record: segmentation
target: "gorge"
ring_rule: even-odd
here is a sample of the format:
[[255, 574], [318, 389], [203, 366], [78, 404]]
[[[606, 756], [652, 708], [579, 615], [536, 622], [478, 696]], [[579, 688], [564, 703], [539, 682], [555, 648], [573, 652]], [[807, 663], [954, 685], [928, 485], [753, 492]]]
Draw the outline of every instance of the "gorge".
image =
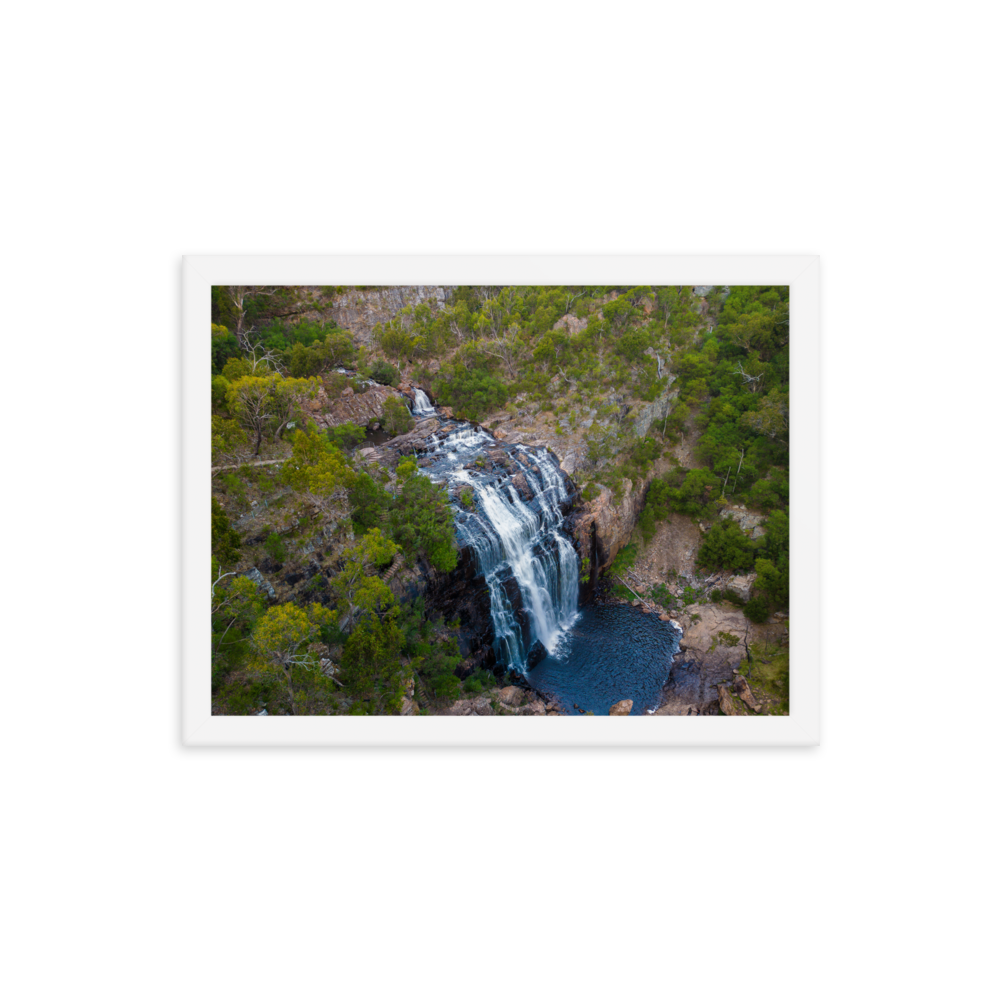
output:
[[[447, 486], [452, 499], [459, 547], [471, 554], [476, 572], [470, 587], [485, 587], [489, 596], [491, 631], [489, 660], [495, 671], [506, 667], [521, 674], [529, 685], [565, 710], [606, 714], [613, 703], [632, 699], [634, 715], [656, 709], [681, 637], [679, 628], [630, 606], [580, 607], [580, 558], [568, 522], [579, 492], [551, 453], [544, 448], [505, 444], [480, 427], [449, 419], [426, 441], [420, 472]], [[415, 387], [413, 413], [428, 417], [437, 414], [423, 390]]]

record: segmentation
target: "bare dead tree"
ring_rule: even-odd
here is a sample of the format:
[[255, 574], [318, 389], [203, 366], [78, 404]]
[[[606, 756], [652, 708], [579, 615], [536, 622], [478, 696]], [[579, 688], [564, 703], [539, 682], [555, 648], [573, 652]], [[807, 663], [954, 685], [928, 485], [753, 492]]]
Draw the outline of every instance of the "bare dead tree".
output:
[[[252, 345], [246, 359], [251, 365], [251, 374], [258, 374], [258, 369], [265, 371], [275, 371], [284, 374], [284, 365], [275, 349], [265, 350], [261, 345]], [[252, 329], [246, 332], [248, 337], [253, 331]]]
[[735, 369], [730, 373], [740, 375], [743, 381], [743, 385], [749, 388], [751, 392], [756, 393], [761, 387], [764, 374], [752, 375], [745, 371], [743, 367], [742, 361], [740, 361]]
[[277, 286], [226, 286], [229, 297], [237, 312], [237, 326], [234, 332], [241, 349], [246, 353], [250, 352], [251, 346], [248, 337], [249, 332], [245, 328], [246, 309], [249, 299], [264, 296], [273, 296], [277, 290]]
[[[736, 484], [738, 481], [739, 475], [742, 465], [745, 450], [741, 448], [741, 454], [737, 472], [736, 476], [734, 479], [734, 491], [735, 493]], [[728, 479], [728, 473], [727, 476]]]
[[[218, 578], [212, 583], [211, 594], [214, 599], [215, 593], [215, 588], [221, 580], [231, 575], [235, 575], [235, 571], [223, 573], [220, 566], [220, 570]], [[216, 607], [213, 607], [212, 612], [214, 614], [232, 600], [231, 597]]]

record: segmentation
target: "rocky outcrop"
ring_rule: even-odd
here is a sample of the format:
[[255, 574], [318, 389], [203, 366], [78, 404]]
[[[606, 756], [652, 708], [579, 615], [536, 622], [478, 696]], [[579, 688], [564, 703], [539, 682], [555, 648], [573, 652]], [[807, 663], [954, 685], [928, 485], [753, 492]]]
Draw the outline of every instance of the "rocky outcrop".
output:
[[609, 488], [602, 487], [598, 497], [584, 504], [580, 512], [573, 516], [571, 526], [582, 560], [582, 574], [587, 575], [589, 565], [589, 574], [592, 581], [610, 565], [619, 551], [628, 541], [643, 506], [643, 495], [641, 489], [634, 489], [631, 479], [624, 479], [622, 498], [616, 502]]
[[734, 683], [733, 687], [737, 694], [749, 708], [755, 712], [759, 712], [760, 709], [745, 677], [738, 673], [734, 679]]
[[417, 423], [410, 432], [393, 438], [382, 447], [381, 454], [393, 453], [397, 456], [425, 452], [435, 447], [432, 440], [434, 434], [440, 429], [441, 423], [437, 418], [431, 417]]
[[696, 658], [703, 669], [727, 677], [746, 655], [743, 637], [749, 624], [740, 609], [728, 604], [691, 605], [687, 613], [680, 616], [684, 632], [678, 655], [691, 654], [689, 658]]
[[[635, 435], [639, 438], [645, 437], [653, 426], [664, 421], [669, 414], [673, 403], [678, 394], [678, 390], [667, 388], [654, 401], [640, 408], [636, 414], [633, 427]], [[676, 376], [670, 375], [668, 381], [668, 386], [675, 381]]]
[[[716, 286], [708, 285], [698, 285], [693, 287], [693, 292], [695, 296], [703, 297], [708, 295]], [[721, 289], [721, 296], [723, 301], [729, 296], [730, 292], [729, 286], [719, 286]]]
[[526, 665], [529, 670], [536, 666], [548, 657], [548, 651], [541, 641], [536, 639], [529, 651], [526, 658]]
[[381, 418], [387, 400], [392, 396], [403, 400], [403, 394], [389, 386], [371, 385], [362, 393], [358, 393], [348, 388], [338, 398], [330, 398], [321, 386], [313, 398], [303, 398], [301, 402], [304, 411], [308, 416], [321, 429], [331, 428], [346, 423], [351, 423], [364, 425]]
[[[727, 603], [692, 604], [676, 615], [683, 634], [656, 715], [710, 714], [720, 710], [717, 691], [719, 686], [732, 684], [735, 671], [746, 657], [748, 644], [761, 643], [779, 644], [785, 635], [784, 625], [777, 621], [757, 625], [748, 621], [740, 608]], [[725, 714], [741, 714], [734, 705], [734, 711]]]
[[543, 717], [552, 714], [560, 714], [558, 706], [548, 702], [534, 691], [527, 691], [512, 685], [491, 694], [483, 694], [473, 698], [459, 699], [440, 714], [451, 716], [470, 716], [511, 715]]
[[630, 714], [632, 710], [634, 702], [632, 699], [624, 699], [612, 705], [609, 711], [609, 716], [626, 716]]
[[254, 567], [243, 574], [248, 578], [255, 583], [259, 590], [267, 594], [272, 600], [276, 598], [276, 593], [272, 584], [266, 580], [257, 567]]
[[553, 330], [565, 329], [570, 335], [575, 335], [585, 330], [588, 324], [588, 318], [579, 318], [572, 314], [566, 314], [554, 323]]
[[766, 533], [763, 525], [765, 521], [765, 515], [752, 512], [744, 506], [736, 506], [726, 508], [720, 512], [720, 516], [726, 518], [734, 520], [745, 532], [750, 532], [751, 538], [756, 539], [761, 537]]
[[356, 340], [369, 344], [374, 326], [392, 320], [403, 307], [426, 302], [435, 307], [443, 306], [452, 289], [452, 286], [414, 286], [401, 285], [360, 289], [348, 287], [334, 295], [322, 312], [323, 317], [334, 319], [337, 325], [349, 329]]
[[523, 702], [525, 698], [525, 692], [522, 688], [512, 685], [500, 689], [497, 697], [502, 704], [508, 707], [513, 708], [519, 707]]
[[722, 714], [732, 716], [740, 714], [736, 708], [729, 690], [725, 685], [719, 684], [718, 689], [720, 710]]
[[441, 714], [452, 716], [468, 716], [472, 715], [483, 716], [496, 715], [488, 695], [481, 695], [473, 699], [464, 699], [457, 701]]
[[544, 716], [548, 714], [545, 704], [541, 699], [535, 699], [530, 701], [519, 710], [518, 714], [525, 715]]
[[748, 574], [724, 576], [719, 579], [717, 587], [722, 592], [731, 592], [742, 601], [746, 602], [750, 600], [757, 575], [755, 571]]

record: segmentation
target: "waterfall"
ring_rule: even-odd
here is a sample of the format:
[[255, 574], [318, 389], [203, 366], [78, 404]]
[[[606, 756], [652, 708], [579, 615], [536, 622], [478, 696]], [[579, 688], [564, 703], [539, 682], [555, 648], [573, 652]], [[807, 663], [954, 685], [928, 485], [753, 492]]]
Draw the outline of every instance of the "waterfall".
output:
[[415, 416], [428, 416], [434, 413], [435, 411], [427, 395], [421, 388], [414, 387], [414, 402], [411, 413]]
[[[456, 524], [460, 542], [474, 552], [477, 572], [483, 576], [489, 594], [494, 633], [494, 648], [499, 662], [524, 671], [532, 645], [538, 640], [550, 654], [556, 650], [565, 631], [578, 617], [579, 564], [575, 548], [564, 530], [562, 506], [570, 498], [564, 476], [548, 451], [519, 445], [512, 449], [504, 448], [491, 435], [470, 425], [462, 425], [440, 440], [432, 439], [431, 464], [422, 471], [436, 478], [443, 476], [454, 490], [473, 490], [474, 501], [471, 509], [461, 502], [456, 505]], [[532, 494], [528, 500], [523, 499], [514, 482], [515, 476], [526, 484]], [[498, 449], [506, 457], [502, 463], [484, 462], [486, 448], [495, 459]], [[426, 396], [418, 389], [415, 413]]]

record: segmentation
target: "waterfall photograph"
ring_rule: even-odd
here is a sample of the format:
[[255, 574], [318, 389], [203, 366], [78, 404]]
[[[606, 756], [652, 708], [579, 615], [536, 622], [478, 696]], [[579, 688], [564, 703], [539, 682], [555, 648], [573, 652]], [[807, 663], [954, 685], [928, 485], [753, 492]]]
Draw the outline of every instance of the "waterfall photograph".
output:
[[789, 715], [789, 286], [629, 286], [213, 285], [211, 289], [212, 715], [524, 716]]

